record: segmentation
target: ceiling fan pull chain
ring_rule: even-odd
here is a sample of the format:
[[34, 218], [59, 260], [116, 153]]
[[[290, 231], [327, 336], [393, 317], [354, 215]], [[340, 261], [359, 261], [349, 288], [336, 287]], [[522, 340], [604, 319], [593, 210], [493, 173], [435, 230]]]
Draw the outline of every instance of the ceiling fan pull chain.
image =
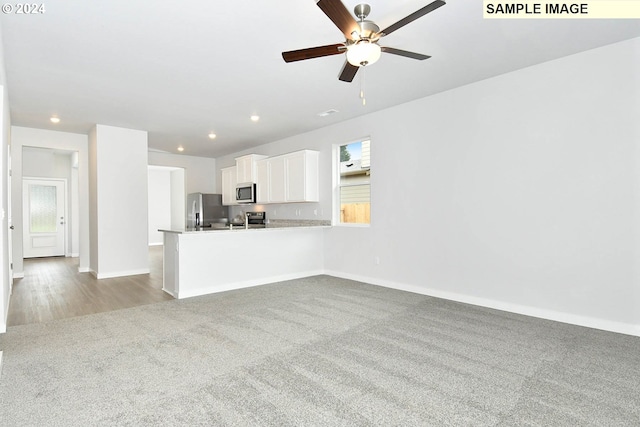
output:
[[365, 68], [367, 67], [359, 67], [363, 69], [362, 70], [360, 77], [360, 97], [362, 100], [362, 105], [364, 106], [366, 105], [365, 92]]

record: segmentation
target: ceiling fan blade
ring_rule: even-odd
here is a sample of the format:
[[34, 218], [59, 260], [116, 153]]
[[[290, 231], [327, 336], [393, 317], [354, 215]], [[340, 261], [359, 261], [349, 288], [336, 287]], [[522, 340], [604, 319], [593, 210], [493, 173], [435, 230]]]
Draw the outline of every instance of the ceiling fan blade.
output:
[[436, 0], [424, 7], [388, 27], [380, 32], [381, 36], [387, 35], [421, 17], [446, 4], [443, 0]]
[[344, 44], [333, 44], [329, 45], [284, 52], [282, 54], [283, 58], [287, 63], [297, 61], [321, 57], [339, 54], [343, 53], [346, 49]]
[[359, 33], [359, 27], [356, 21], [340, 0], [318, 0], [317, 3], [318, 6], [344, 34], [346, 39], [356, 39], [352, 35], [353, 32]]
[[352, 82], [357, 72], [360, 67], [355, 66], [346, 61], [345, 60], [345, 64], [339, 76], [339, 80], [346, 82]]
[[387, 47], [381, 47], [381, 51], [384, 52], [392, 54], [406, 57], [419, 60], [424, 60], [429, 58], [432, 56], [417, 53], [398, 49]]

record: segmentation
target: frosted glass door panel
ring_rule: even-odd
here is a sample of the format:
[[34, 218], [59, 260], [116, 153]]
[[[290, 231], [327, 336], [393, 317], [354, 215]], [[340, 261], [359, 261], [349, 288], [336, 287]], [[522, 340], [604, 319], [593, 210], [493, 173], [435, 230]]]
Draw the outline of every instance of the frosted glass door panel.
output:
[[29, 199], [30, 211], [30, 229], [31, 233], [52, 233], [56, 231], [57, 227], [57, 191], [55, 186], [45, 185], [29, 185], [29, 191], [30, 195]]

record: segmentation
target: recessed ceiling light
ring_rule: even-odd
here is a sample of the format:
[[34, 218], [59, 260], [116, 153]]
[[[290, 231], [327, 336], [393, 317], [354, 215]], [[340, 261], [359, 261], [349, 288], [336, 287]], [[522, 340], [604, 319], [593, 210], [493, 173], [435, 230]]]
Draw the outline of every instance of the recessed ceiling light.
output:
[[252, 121], [255, 122], [259, 121], [260, 119], [261, 118], [257, 115], [252, 115], [251, 118]]
[[179, 145], [177, 149], [179, 152], [183, 152], [184, 151], [184, 147], [181, 145], [180, 146]]
[[214, 139], [215, 139], [217, 135], [215, 133], [211, 132], [208, 135], [209, 138], [213, 140]]
[[56, 116], [52, 116], [50, 119], [51, 122], [55, 124], [59, 123], [60, 121], [60, 119]]

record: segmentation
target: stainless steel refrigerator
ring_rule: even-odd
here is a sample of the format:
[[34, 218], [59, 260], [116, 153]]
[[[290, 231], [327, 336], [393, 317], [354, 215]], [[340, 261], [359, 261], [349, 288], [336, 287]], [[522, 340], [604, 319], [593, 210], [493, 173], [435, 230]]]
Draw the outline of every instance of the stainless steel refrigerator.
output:
[[192, 193], [187, 195], [187, 228], [206, 227], [224, 227], [229, 221], [229, 211], [228, 207], [222, 205], [222, 194]]

